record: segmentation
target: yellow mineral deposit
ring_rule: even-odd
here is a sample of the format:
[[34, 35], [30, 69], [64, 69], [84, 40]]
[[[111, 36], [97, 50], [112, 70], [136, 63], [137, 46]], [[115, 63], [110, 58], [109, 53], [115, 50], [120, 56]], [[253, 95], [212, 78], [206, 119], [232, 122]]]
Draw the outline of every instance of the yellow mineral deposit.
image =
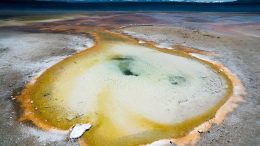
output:
[[23, 110], [23, 114], [20, 119], [22, 121], [26, 120], [31, 121], [37, 126], [46, 130], [50, 129], [67, 130], [76, 124], [85, 123], [92, 123], [92, 128], [84, 134], [80, 141], [81, 145], [98, 146], [132, 146], [142, 144], [147, 144], [162, 139], [166, 139], [177, 138], [176, 143], [180, 143], [181, 139], [191, 141], [192, 137], [187, 136], [196, 126], [200, 125], [214, 117], [219, 108], [226, 102], [233, 93], [233, 85], [229, 76], [218, 66], [206, 61], [193, 57], [182, 51], [176, 50], [159, 49], [150, 44], [139, 45], [137, 41], [128, 37], [106, 31], [97, 31], [95, 34], [96, 42], [95, 46], [65, 59], [48, 69], [33, 82], [27, 85], [19, 99]]

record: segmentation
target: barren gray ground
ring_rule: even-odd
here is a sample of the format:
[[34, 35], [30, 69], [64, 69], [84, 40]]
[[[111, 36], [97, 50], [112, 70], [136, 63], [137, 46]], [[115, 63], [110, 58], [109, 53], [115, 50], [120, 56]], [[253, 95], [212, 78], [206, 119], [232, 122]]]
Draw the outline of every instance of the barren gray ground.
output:
[[49, 67], [63, 58], [76, 52], [91, 46], [94, 42], [92, 40], [83, 36], [56, 34], [36, 33], [32, 33], [8, 31], [0, 31], [0, 83], [1, 81], [0, 90], [0, 116], [1, 114], [0, 123], [0, 145], [6, 146], [21, 145], [21, 146], [26, 145], [72, 145], [72, 142], [66, 141], [66, 135], [62, 134], [58, 134], [51, 132], [47, 132], [33, 128], [29, 125], [16, 122], [17, 116], [20, 113], [17, 113], [17, 106], [15, 103], [15, 95], [18, 95], [21, 90], [27, 82], [41, 71]]
[[[234, 111], [227, 116], [222, 124], [213, 126], [207, 133], [201, 133], [201, 138], [197, 144], [202, 146], [223, 145], [246, 146], [244, 145], [257, 146], [260, 142], [260, 79], [260, 45], [259, 28], [252, 32], [246, 33], [241, 32], [237, 33], [227, 33], [205, 30], [201, 27], [193, 28], [173, 27], [174, 23], [170, 25], [137, 26], [125, 28], [118, 31], [143, 40], [148, 40], [156, 42], [159, 46], [170, 47], [173, 45], [180, 44], [208, 51], [216, 52], [217, 56], [211, 56], [210, 59], [220, 62], [236, 74], [243, 83], [246, 89], [247, 94], [244, 98], [245, 101], [238, 106]], [[1, 30], [0, 33], [0, 124], [0, 145], [7, 146], [25, 146], [30, 145], [34, 146], [45, 145], [76, 145], [78, 143], [66, 140], [67, 135], [43, 131], [36, 128], [28, 123], [20, 123], [16, 122], [19, 109], [17, 107], [14, 96], [18, 94], [24, 86], [32, 77], [61, 59], [91, 45], [91, 40], [83, 36], [55, 34], [19, 32], [11, 30]]]

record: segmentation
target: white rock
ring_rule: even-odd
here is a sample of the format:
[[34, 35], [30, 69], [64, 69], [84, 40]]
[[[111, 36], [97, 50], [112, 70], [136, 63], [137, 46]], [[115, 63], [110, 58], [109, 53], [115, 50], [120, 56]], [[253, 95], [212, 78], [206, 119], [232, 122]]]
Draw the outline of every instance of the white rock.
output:
[[83, 135], [83, 134], [86, 130], [90, 129], [91, 125], [92, 124], [79, 124], [75, 125], [72, 129], [70, 133], [70, 136], [68, 136], [72, 139], [78, 138]]
[[137, 42], [140, 44], [145, 44], [147, 42], [140, 40]]
[[156, 141], [152, 143], [147, 145], [148, 146], [177, 146], [170, 140], [158, 140], [160, 141]]

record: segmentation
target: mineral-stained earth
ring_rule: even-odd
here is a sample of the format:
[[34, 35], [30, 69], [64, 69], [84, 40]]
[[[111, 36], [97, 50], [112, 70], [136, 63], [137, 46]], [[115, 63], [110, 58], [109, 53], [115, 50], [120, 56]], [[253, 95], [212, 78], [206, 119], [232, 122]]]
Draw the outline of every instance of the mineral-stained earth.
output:
[[[26, 21], [13, 17], [6, 20], [0, 20], [6, 23], [0, 27], [0, 38], [1, 84], [3, 117], [9, 118], [5, 121], [0, 120], [3, 138], [0, 142], [7, 145], [19, 144], [24, 145], [28, 144], [33, 145], [45, 144], [56, 145], [88, 145], [93, 146], [112, 145], [141, 145], [161, 143], [169, 145], [195, 145], [228, 144], [234, 138], [240, 136], [236, 129], [246, 129], [246, 131], [240, 131], [248, 141], [232, 141], [234, 145], [258, 143], [258, 139], [253, 137], [258, 134], [257, 122], [242, 127], [242, 123], [248, 121], [241, 117], [246, 116], [245, 111], [249, 110], [252, 117], [249, 121], [253, 122], [258, 108], [251, 110], [254, 106], [253, 102], [257, 97], [256, 92], [257, 87], [250, 74], [259, 68], [256, 64], [259, 52], [258, 33], [259, 22], [249, 22], [241, 26], [215, 22], [213, 18], [217, 17], [214, 12], [207, 18], [201, 17], [206, 21], [198, 22], [193, 19], [200, 19], [188, 13], [181, 15], [181, 13], [157, 13], [153, 14], [113, 13], [104, 16], [100, 14], [81, 14], [53, 16], [48, 20], [30, 20], [30, 16], [26, 16]], [[91, 124], [91, 128], [86, 131], [78, 140], [68, 140], [68, 135], [76, 124]], [[218, 18], [225, 20], [238, 17], [249, 17], [242, 15], [234, 16], [230, 14], [229, 18]], [[12, 141], [7, 140], [19, 134], [24, 136]], [[255, 60], [250, 62], [251, 66], [255, 66], [254, 71], [246, 64], [247, 60]], [[228, 131], [231, 137], [222, 137]], [[180, 26], [180, 22], [187, 22], [184, 26]], [[7, 127], [18, 125], [11, 130]], [[237, 107], [238, 112], [232, 112]], [[259, 17], [252, 14], [251, 17]], [[249, 94], [245, 95], [245, 89]], [[174, 17], [177, 19], [166, 19]], [[235, 23], [237, 19], [232, 19]], [[241, 37], [236, 37], [238, 33]], [[257, 74], [253, 73], [257, 79]], [[248, 27], [248, 23], [252, 24]]]

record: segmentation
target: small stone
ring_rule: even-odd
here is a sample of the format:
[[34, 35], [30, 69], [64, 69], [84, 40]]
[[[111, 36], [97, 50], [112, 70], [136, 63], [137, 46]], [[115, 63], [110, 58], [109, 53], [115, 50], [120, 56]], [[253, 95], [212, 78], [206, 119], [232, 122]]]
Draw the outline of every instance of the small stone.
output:
[[169, 140], [158, 140], [160, 141], [156, 141], [152, 143], [147, 145], [148, 146], [176, 146], [173, 141]]
[[144, 44], [145, 42], [141, 40], [140, 39], [138, 43], [140, 44]]
[[73, 127], [71, 131], [69, 136], [71, 139], [75, 139], [81, 137], [84, 133], [85, 131], [91, 128], [91, 124], [87, 123], [89, 124], [78, 124]]

